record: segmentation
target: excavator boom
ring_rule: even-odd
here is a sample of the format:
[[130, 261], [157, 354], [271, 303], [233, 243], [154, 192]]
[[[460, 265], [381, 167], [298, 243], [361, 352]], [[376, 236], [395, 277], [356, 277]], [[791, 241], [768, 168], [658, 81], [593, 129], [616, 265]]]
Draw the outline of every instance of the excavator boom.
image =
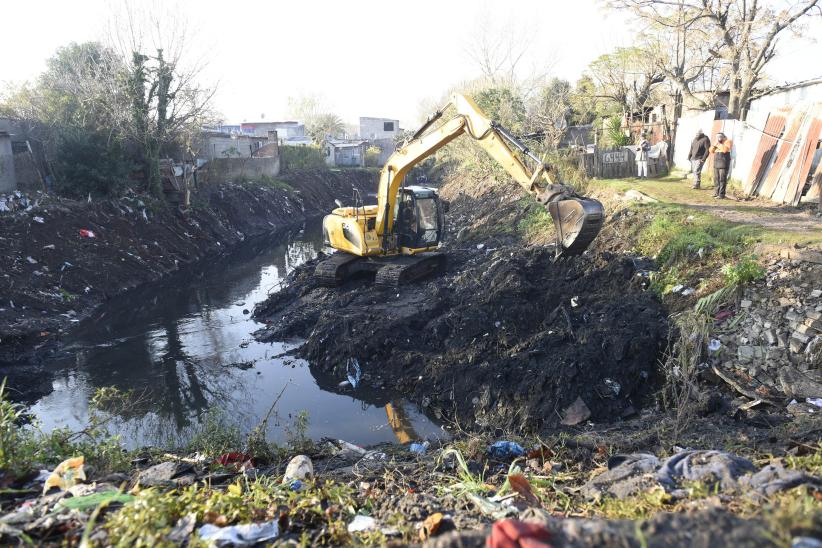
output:
[[[406, 185], [406, 177], [414, 166], [459, 136], [468, 135], [505, 169], [515, 181], [547, 208], [556, 228], [557, 255], [577, 255], [582, 253], [598, 234], [604, 220], [604, 209], [598, 201], [577, 195], [573, 188], [554, 181], [555, 169], [544, 162], [505, 128], [487, 117], [471, 99], [454, 93], [449, 104], [432, 115], [415, 133], [413, 137], [391, 155], [381, 171], [376, 205], [366, 206], [360, 203], [335, 209], [323, 222], [324, 237], [328, 244], [346, 254], [333, 256], [317, 266], [316, 274], [321, 284], [334, 285], [359, 272], [376, 272], [377, 283], [395, 285], [409, 281], [444, 267], [444, 255], [437, 252], [443, 231], [442, 208], [436, 189]], [[452, 106], [458, 115], [437, 126], [448, 106]]]
[[[380, 235], [392, 232], [392, 218], [398, 189], [402, 186], [407, 172], [420, 161], [462, 134], [468, 134], [493, 158], [528, 192], [546, 206], [553, 219], [556, 231], [557, 254], [566, 256], [581, 254], [598, 234], [604, 220], [604, 210], [598, 201], [578, 196], [572, 187], [555, 183], [550, 176], [556, 176], [555, 168], [546, 164], [508, 130], [485, 115], [472, 99], [460, 94], [453, 94], [450, 103], [459, 115], [437, 128], [430, 131], [431, 126], [441, 117], [448, 105], [434, 113], [406, 144], [391, 156], [382, 171], [378, 193], [377, 230]], [[535, 164], [535, 169], [528, 169], [521, 156]], [[558, 204], [551, 208], [550, 203]]]

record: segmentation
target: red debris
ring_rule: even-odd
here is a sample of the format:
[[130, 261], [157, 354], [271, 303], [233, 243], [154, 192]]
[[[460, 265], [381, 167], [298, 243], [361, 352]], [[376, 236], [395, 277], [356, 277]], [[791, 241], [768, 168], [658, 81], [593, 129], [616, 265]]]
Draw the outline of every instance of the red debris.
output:
[[491, 548], [550, 548], [551, 545], [547, 542], [551, 539], [551, 534], [545, 527], [532, 523], [528, 523], [513, 519], [505, 519], [494, 523], [491, 534], [486, 541], [486, 547]]

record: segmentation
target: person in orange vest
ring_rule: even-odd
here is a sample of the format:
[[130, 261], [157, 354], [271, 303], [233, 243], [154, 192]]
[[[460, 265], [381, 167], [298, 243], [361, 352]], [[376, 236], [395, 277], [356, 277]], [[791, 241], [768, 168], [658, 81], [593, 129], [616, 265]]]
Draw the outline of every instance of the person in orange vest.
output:
[[732, 141], [725, 136], [724, 133], [718, 133], [717, 138], [717, 143], [710, 147], [710, 151], [714, 156], [714, 187], [715, 189], [714, 198], [721, 199], [726, 199], [726, 189], [728, 173], [731, 165], [731, 161]]

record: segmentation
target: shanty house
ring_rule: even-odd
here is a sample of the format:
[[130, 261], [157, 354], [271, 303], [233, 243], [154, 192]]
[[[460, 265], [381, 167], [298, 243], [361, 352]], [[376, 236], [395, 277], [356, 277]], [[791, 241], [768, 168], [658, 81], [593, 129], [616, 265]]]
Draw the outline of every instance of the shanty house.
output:
[[350, 140], [328, 139], [325, 144], [325, 155], [327, 165], [334, 167], [365, 167], [365, 152], [369, 142], [365, 140]]

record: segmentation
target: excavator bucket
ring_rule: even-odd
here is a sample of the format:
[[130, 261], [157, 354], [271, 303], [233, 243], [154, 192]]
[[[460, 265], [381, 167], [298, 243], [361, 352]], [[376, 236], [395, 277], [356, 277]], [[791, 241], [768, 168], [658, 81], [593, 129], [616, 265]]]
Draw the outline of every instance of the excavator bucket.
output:
[[601, 203], [596, 200], [585, 198], [569, 198], [548, 203], [547, 208], [555, 224], [557, 244], [557, 256], [573, 256], [582, 254], [599, 233], [604, 221], [604, 209]]

